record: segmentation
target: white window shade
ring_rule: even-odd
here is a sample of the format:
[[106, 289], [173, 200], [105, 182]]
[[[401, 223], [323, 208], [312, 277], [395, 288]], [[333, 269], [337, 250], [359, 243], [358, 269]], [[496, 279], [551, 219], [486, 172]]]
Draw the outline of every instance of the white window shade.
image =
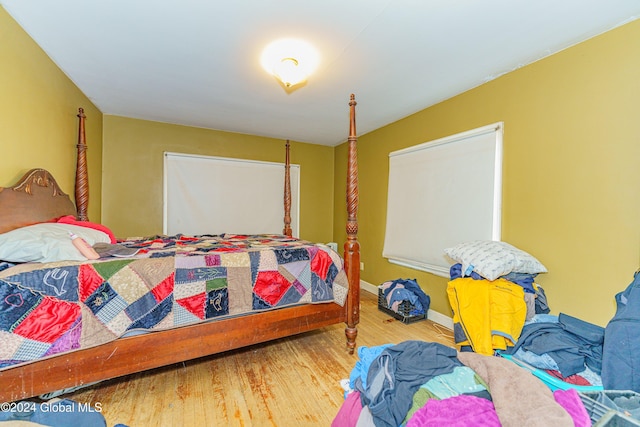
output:
[[[281, 163], [255, 161], [239, 159], [172, 153], [166, 152], [164, 159], [164, 233], [170, 235], [179, 233], [191, 235], [232, 233], [243, 234], [282, 234], [284, 226], [284, 185], [285, 165]], [[291, 206], [292, 228], [294, 236], [299, 236], [298, 220], [299, 216], [299, 183], [300, 169], [299, 165], [291, 165], [290, 169], [292, 201]]]
[[390, 262], [448, 277], [450, 264], [444, 253], [444, 249], [465, 241], [478, 240], [500, 240], [501, 215], [502, 159], [502, 123], [497, 123], [390, 153], [386, 228], [383, 254]]

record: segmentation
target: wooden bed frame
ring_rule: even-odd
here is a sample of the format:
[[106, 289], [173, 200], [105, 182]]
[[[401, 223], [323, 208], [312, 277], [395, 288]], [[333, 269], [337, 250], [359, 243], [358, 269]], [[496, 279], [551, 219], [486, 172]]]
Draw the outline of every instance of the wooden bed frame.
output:
[[[360, 257], [357, 237], [358, 181], [355, 118], [355, 99], [353, 93], [350, 98], [350, 120], [346, 198], [348, 218], [346, 226], [347, 240], [344, 246], [345, 269], [349, 280], [349, 290], [345, 306], [329, 303], [295, 306], [281, 309], [118, 339], [102, 345], [62, 354], [0, 371], [0, 402], [11, 402], [60, 390], [68, 389], [205, 356], [310, 331], [333, 324], [346, 323], [345, 333], [349, 354], [354, 352], [359, 320], [360, 286]], [[78, 158], [76, 176], [76, 209], [48, 172], [42, 169], [30, 170], [14, 187], [0, 188], [0, 232], [72, 213], [82, 220], [87, 220], [88, 182], [85, 152], [87, 148], [84, 133], [84, 115], [81, 108], [79, 114]], [[285, 234], [291, 234], [290, 217], [285, 208]], [[285, 206], [290, 203], [290, 191], [285, 181]], [[286, 176], [289, 168], [288, 142], [287, 141]]]

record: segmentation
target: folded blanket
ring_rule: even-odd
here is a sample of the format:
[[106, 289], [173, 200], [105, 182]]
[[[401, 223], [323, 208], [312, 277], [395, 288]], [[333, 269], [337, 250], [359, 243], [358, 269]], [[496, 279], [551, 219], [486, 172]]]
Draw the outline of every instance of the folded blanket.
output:
[[458, 352], [458, 359], [465, 365], [471, 368], [485, 381], [489, 388], [495, 409], [502, 425], [506, 427], [512, 426], [517, 427], [546, 427], [550, 426], [559, 427], [574, 427], [573, 419], [566, 410], [556, 402], [551, 391], [543, 382], [528, 371], [501, 357], [487, 356], [469, 352]]

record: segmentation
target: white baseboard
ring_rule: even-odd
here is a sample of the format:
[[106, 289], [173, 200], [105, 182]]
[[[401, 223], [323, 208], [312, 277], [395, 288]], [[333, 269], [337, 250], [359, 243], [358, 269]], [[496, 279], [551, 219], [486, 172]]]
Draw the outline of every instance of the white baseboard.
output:
[[377, 296], [378, 295], [378, 291], [377, 286], [374, 285], [367, 282], [363, 280], [360, 280], [361, 290], [364, 290], [373, 294]]
[[453, 330], [453, 319], [450, 317], [434, 310], [429, 309], [427, 318], [435, 323], [442, 325], [448, 329]]
[[[431, 309], [429, 309], [427, 315], [428, 319], [449, 329], [453, 330], [453, 320], [451, 317]], [[378, 288], [374, 285], [363, 280], [360, 280], [361, 290], [369, 292], [377, 296], [378, 294]]]

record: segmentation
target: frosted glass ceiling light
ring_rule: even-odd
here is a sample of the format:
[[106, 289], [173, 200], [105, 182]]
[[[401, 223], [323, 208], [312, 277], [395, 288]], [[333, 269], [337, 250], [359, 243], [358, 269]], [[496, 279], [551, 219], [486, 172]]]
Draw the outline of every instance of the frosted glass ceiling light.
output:
[[305, 80], [307, 76], [301, 68], [298, 61], [294, 58], [284, 58], [274, 64], [272, 72], [274, 76], [280, 80], [286, 87], [291, 87]]
[[316, 69], [319, 62], [319, 55], [315, 48], [308, 43], [298, 39], [281, 39], [271, 43], [264, 49], [261, 59], [261, 63], [264, 69], [278, 79], [285, 89], [289, 89], [306, 81], [309, 75]]

